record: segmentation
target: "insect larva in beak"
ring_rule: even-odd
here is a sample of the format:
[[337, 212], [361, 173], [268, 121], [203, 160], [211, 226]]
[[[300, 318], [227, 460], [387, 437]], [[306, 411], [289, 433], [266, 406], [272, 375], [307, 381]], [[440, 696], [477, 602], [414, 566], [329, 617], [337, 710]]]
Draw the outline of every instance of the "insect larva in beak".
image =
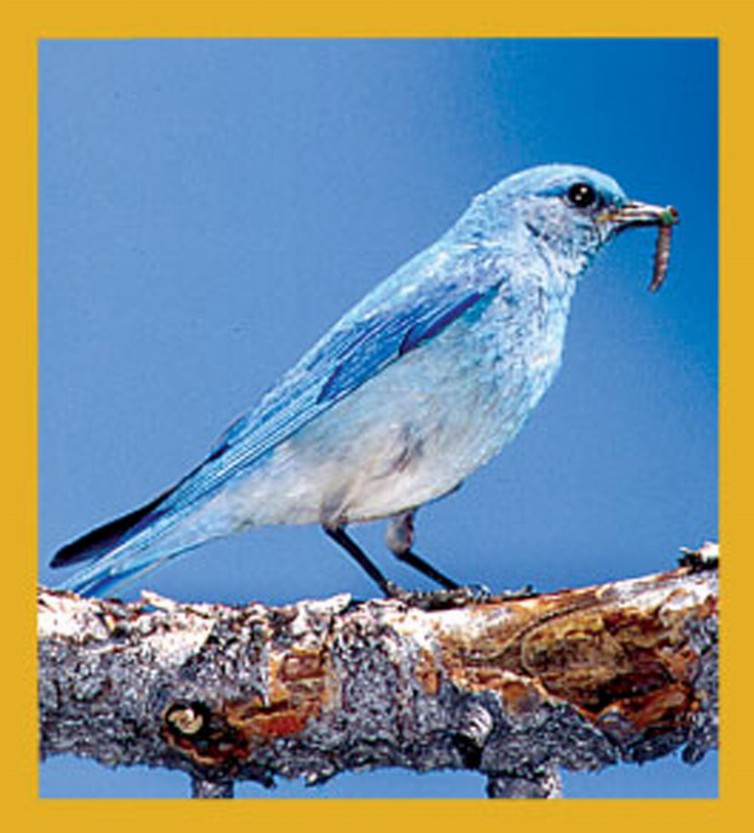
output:
[[653, 272], [652, 278], [648, 290], [654, 292], [658, 290], [664, 281], [667, 273], [669, 262], [672, 231], [672, 224], [663, 224], [659, 226], [656, 245], [654, 253]]

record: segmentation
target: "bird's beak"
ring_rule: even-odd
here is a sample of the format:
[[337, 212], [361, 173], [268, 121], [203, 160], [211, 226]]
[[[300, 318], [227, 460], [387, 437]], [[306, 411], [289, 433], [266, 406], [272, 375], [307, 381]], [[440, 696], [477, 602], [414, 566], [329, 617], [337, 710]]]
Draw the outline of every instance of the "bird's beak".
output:
[[679, 222], [679, 214], [673, 206], [661, 206], [635, 201], [629, 201], [621, 206], [609, 209], [603, 213], [599, 219], [612, 224], [616, 232], [632, 227], [641, 226], [654, 226], [667, 227], [672, 226]]
[[597, 219], [608, 224], [608, 236], [619, 233], [628, 228], [640, 226], [658, 226], [658, 235], [654, 256], [653, 273], [649, 288], [653, 292], [659, 289], [665, 279], [669, 262], [672, 227], [680, 221], [678, 211], [672, 206], [661, 206], [634, 201], [630, 201], [620, 206], [607, 210]]

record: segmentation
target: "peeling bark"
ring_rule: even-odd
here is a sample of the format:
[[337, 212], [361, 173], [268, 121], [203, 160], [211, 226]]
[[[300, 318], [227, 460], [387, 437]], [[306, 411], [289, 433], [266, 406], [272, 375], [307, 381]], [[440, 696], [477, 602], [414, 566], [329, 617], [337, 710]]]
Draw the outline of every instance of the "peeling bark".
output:
[[513, 600], [499, 596], [446, 609], [430, 609], [443, 595], [423, 595], [421, 607], [390, 599], [353, 603], [348, 595], [282, 607], [181, 604], [146, 593], [138, 603], [91, 599], [40, 588], [38, 599], [40, 742], [42, 756], [69, 753], [90, 757], [108, 766], [139, 764], [183, 770], [190, 775], [195, 797], [230, 797], [235, 780], [252, 779], [270, 787], [275, 776], [321, 782], [342, 771], [391, 766], [424, 771], [443, 768], [471, 768], [487, 775], [489, 797], [552, 797], [560, 794], [559, 769], [594, 770], [622, 761], [646, 761], [684, 746], [684, 760], [695, 763], [717, 742], [717, 572], [692, 563], [667, 573]]

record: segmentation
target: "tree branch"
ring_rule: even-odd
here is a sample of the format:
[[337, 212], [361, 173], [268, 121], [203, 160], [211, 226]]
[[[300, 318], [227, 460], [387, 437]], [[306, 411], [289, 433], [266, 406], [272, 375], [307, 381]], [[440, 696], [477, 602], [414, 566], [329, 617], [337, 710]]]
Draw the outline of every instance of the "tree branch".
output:
[[646, 761], [683, 746], [686, 762], [697, 762], [717, 741], [717, 572], [695, 565], [641, 578], [513, 600], [498, 597], [447, 609], [430, 609], [443, 594], [421, 596], [422, 607], [386, 599], [355, 603], [346, 595], [282, 607], [181, 604], [145, 593], [140, 603], [85, 598], [41, 588], [38, 596], [39, 696], [42, 756], [69, 753], [90, 757], [108, 766], [139, 764], [183, 770], [190, 775], [195, 797], [230, 797], [235, 780], [252, 779], [270, 787], [275, 776], [321, 782], [342, 771], [394, 765], [424, 771], [445, 768], [472, 768], [487, 775], [489, 797], [552, 797], [560, 794], [559, 769], [594, 770], [622, 761]]

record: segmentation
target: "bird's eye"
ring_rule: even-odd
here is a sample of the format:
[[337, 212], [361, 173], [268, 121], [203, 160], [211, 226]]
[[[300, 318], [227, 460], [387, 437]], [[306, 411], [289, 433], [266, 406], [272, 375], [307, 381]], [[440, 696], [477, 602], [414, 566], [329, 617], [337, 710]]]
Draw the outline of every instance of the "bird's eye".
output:
[[571, 186], [567, 193], [567, 198], [571, 204], [579, 208], [585, 208], [594, 204], [597, 198], [596, 192], [592, 186], [582, 181]]

